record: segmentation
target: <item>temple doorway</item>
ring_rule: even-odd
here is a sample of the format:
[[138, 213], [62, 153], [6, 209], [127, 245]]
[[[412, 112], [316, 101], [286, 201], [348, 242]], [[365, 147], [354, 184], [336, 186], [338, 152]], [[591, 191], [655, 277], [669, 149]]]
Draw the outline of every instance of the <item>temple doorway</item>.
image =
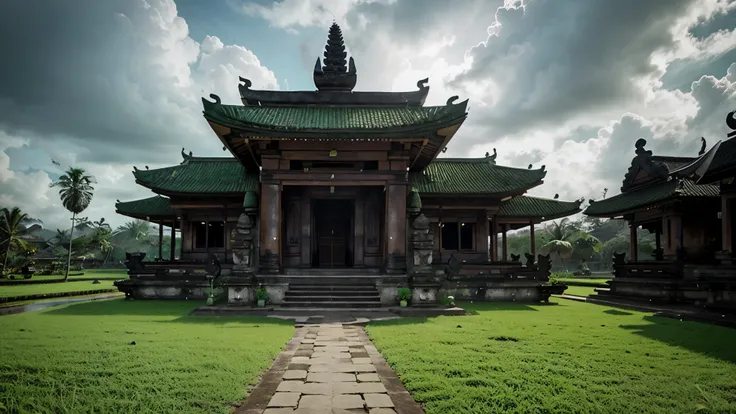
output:
[[312, 258], [312, 266], [320, 268], [338, 268], [353, 267], [353, 237], [354, 201], [342, 199], [316, 199], [312, 203], [314, 236]]

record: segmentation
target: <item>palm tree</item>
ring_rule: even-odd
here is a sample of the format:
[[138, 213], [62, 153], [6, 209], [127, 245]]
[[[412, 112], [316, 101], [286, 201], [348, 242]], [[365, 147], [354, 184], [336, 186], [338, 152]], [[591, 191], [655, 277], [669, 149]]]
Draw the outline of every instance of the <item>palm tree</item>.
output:
[[28, 220], [27, 214], [23, 213], [17, 206], [11, 209], [3, 208], [0, 211], [0, 245], [5, 245], [5, 254], [2, 271], [3, 275], [5, 271], [10, 253], [10, 249], [13, 244], [17, 244], [24, 245], [20, 237], [27, 229], [24, 223]]
[[75, 224], [76, 216], [87, 208], [91, 201], [94, 189], [92, 185], [94, 181], [93, 177], [85, 174], [85, 169], [70, 167], [57, 181], [51, 184], [51, 187], [60, 187], [59, 193], [61, 198], [62, 203], [66, 209], [73, 213], [69, 247], [68, 261], [64, 281], [68, 280], [71, 259], [73, 235]]
[[118, 227], [116, 234], [127, 233], [137, 241], [143, 238], [148, 238], [150, 231], [150, 224], [143, 220], [135, 220], [127, 222], [122, 226]]
[[547, 227], [547, 231], [551, 239], [549, 242], [542, 246], [540, 250], [556, 255], [561, 261], [562, 265], [567, 273], [567, 269], [563, 258], [571, 256], [573, 249], [572, 243], [576, 235], [580, 233], [576, 226], [567, 218], [564, 218], [558, 222], [553, 222], [552, 225]]

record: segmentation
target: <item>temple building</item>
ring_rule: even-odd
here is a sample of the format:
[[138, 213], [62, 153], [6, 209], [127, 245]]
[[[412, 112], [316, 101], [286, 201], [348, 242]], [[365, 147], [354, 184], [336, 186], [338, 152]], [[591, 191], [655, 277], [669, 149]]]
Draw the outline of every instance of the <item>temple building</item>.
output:
[[[640, 138], [635, 144], [635, 156], [624, 178], [620, 194], [599, 201], [591, 200], [584, 213], [591, 217], [624, 218], [630, 225], [630, 251], [614, 253], [614, 277], [608, 290], [599, 290], [599, 295], [614, 299], [672, 302], [723, 309], [736, 309], [736, 267], [732, 263], [734, 259], [733, 238], [734, 232], [733, 201], [736, 196], [736, 187], [733, 182], [736, 175], [736, 132], [730, 132], [726, 141], [719, 142], [706, 152], [706, 140], [702, 138], [702, 147], [697, 156], [689, 157], [658, 156], [645, 149], [646, 141]], [[644, 228], [655, 234], [656, 248], [652, 258], [642, 258], [637, 255], [637, 228]], [[727, 126], [736, 130], [736, 120], [732, 111], [727, 117]]]
[[272, 304], [298, 306], [320, 304], [377, 306], [395, 303], [398, 287], [412, 287], [414, 304], [437, 302], [439, 295], [495, 300], [547, 300], [552, 288], [548, 286], [549, 256], [538, 255], [532, 239], [524, 265], [519, 257], [509, 257], [506, 242], [507, 231], [578, 213], [582, 200], [568, 202], [527, 196], [526, 191], [543, 183], [545, 167], [516, 168], [496, 164], [496, 151], [479, 158], [438, 158], [466, 119], [468, 102], [453, 96], [442, 106], [424, 106], [429, 89], [427, 78], [418, 82], [415, 92], [353, 92], [357, 77], [355, 61], [347, 56], [340, 27], [331, 25], [323, 60], [317, 59], [313, 75], [316, 91], [254, 90], [250, 81], [242, 78], [239, 87], [242, 105], [224, 105], [215, 94], [203, 100], [204, 116], [230, 157], [197, 157], [182, 149], [182, 163], [167, 168], [134, 170], [136, 182], [157, 194], [149, 198], [116, 204], [117, 213], [159, 224], [161, 238], [165, 227], [181, 233], [181, 257], [144, 258], [130, 253], [128, 263], [130, 279], [116, 284], [132, 298], [201, 297], [207, 284], [206, 275], [216, 273], [232, 304], [252, 301], [254, 287], [264, 286]]

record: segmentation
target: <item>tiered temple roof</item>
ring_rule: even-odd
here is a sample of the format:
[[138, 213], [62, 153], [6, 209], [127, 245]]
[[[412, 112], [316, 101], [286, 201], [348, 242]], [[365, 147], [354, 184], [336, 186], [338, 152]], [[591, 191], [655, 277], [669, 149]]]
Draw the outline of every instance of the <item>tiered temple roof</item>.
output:
[[637, 210], [653, 208], [657, 206], [686, 198], [713, 198], [719, 196], [719, 186], [710, 184], [698, 184], [690, 175], [690, 166], [704, 156], [696, 157], [676, 157], [654, 156], [651, 151], [645, 150], [646, 140], [640, 139], [635, 143], [636, 154], [624, 179], [620, 194], [598, 201], [591, 200], [584, 213], [591, 216], [602, 217], [617, 217]]
[[[522, 169], [496, 165], [496, 153], [482, 158], [437, 158], [466, 118], [468, 101], [458, 102], [458, 96], [451, 96], [443, 106], [423, 106], [429, 90], [428, 79], [417, 81], [417, 91], [399, 92], [353, 92], [358, 73], [353, 58], [348, 59], [340, 28], [334, 23], [330, 30], [322, 61], [318, 57], [313, 75], [317, 91], [283, 91], [253, 90], [251, 80], [241, 78], [239, 89], [243, 105], [223, 105], [217, 95], [210, 95], [212, 101], [203, 98], [204, 116], [227, 149], [233, 154], [234, 158], [200, 158], [182, 152], [183, 162], [179, 165], [158, 169], [134, 170], [136, 182], [158, 194], [169, 196], [233, 196], [260, 191], [261, 154], [272, 150], [266, 142], [285, 140], [344, 141], [390, 141], [403, 146], [410, 157], [409, 186], [423, 196], [447, 197], [466, 196], [505, 198], [500, 214], [510, 217], [555, 218], [579, 212], [580, 201], [568, 202], [520, 196], [529, 189], [542, 184], [546, 173], [544, 166], [538, 169]], [[117, 204], [118, 212], [136, 218], [173, 214], [167, 197], [157, 197]]]

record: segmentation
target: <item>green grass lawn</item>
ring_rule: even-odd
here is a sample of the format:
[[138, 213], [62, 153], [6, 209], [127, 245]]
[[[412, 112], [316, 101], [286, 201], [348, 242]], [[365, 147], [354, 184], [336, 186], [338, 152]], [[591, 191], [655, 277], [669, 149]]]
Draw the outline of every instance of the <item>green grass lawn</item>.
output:
[[8, 412], [61, 413], [228, 413], [232, 406], [245, 398], [247, 385], [256, 383], [261, 372], [267, 367], [293, 334], [293, 324], [276, 319], [236, 317], [188, 317], [187, 313], [200, 304], [189, 301], [111, 301], [74, 304], [42, 311], [0, 317], [0, 401]]
[[594, 284], [603, 286], [607, 286], [607, 282], [612, 279], [590, 278], [559, 278], [558, 281], [565, 283], [575, 283]]
[[[127, 270], [125, 269], [91, 269], [82, 271], [72, 272], [69, 277], [69, 280], [84, 278], [91, 278], [115, 280], [124, 279], [128, 279]], [[63, 281], [64, 277], [63, 275], [35, 275], [30, 279], [22, 279], [22, 275], [16, 275], [16, 279], [0, 279], [0, 285], [4, 282], [29, 282], [41, 280], [54, 280]]]
[[576, 286], [568, 286], [564, 293], [565, 294], [580, 296], [587, 296], [597, 294], [594, 287]]
[[369, 335], [415, 399], [426, 406], [427, 414], [464, 413], [541, 413], [564, 412], [591, 413], [657, 413], [736, 412], [736, 330], [691, 322], [687, 322], [560, 299], [552, 299], [551, 305], [495, 304], [463, 304], [465, 308], [477, 311], [476, 315], [464, 317], [441, 317], [427, 320], [409, 319], [372, 323], [367, 328]]
[[29, 295], [55, 293], [85, 291], [91, 291], [103, 289], [111, 289], [115, 288], [113, 285], [114, 280], [100, 280], [100, 284], [95, 284], [91, 281], [72, 281], [64, 283], [33, 284], [29, 285], [25, 284], [19, 285], [6, 286], [0, 285], [0, 297], [9, 297]]

